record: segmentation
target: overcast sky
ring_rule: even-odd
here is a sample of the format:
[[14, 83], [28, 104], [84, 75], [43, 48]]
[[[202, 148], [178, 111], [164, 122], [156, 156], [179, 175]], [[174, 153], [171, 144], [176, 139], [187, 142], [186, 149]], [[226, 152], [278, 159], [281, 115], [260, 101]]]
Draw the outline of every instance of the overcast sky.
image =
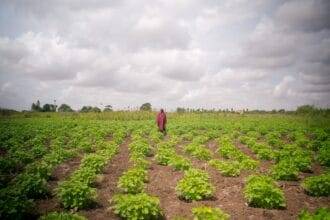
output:
[[145, 102], [149, 102], [156, 108], [174, 109], [178, 106], [201, 108], [295, 109], [297, 105], [310, 104], [330, 108], [330, 0], [296, 0], [290, 1], [250, 0], [157, 0], [147, 1], [125, 0], [86, 1], [70, 0], [47, 1], [27, 0], [0, 0], [0, 106], [19, 110], [27, 109], [38, 99], [43, 103], [52, 103], [55, 98], [58, 104], [66, 103], [77, 109], [85, 105], [100, 106], [110, 104], [117, 109], [129, 106], [139, 106]]

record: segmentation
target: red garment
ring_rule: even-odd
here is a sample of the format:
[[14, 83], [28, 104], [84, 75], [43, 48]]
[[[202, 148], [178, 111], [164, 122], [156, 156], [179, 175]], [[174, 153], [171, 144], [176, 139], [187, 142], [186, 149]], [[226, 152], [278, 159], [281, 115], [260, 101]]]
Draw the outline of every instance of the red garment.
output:
[[157, 116], [156, 122], [158, 126], [160, 131], [164, 131], [166, 127], [167, 120], [166, 118], [166, 114], [163, 112], [159, 112]]

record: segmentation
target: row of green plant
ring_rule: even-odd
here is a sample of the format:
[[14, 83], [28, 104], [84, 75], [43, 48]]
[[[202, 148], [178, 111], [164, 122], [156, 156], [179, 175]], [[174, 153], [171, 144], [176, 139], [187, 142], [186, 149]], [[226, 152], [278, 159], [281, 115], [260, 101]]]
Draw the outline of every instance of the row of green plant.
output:
[[[150, 132], [146, 129], [141, 128], [135, 131], [131, 136], [132, 141], [129, 145], [130, 157], [130, 162], [134, 165], [123, 173], [118, 182], [117, 186], [121, 192], [121, 193], [114, 195], [110, 201], [111, 207], [117, 215], [124, 219], [136, 219], [134, 220], [143, 219], [159, 219], [162, 215], [162, 211], [160, 207], [160, 203], [158, 198], [147, 194], [144, 192], [145, 184], [148, 180], [147, 173], [148, 165], [147, 156], [151, 156], [152, 150], [150, 144], [145, 140], [149, 138]], [[153, 140], [156, 142], [160, 141], [155, 134]]]
[[255, 153], [259, 159], [266, 160], [272, 160], [274, 157], [274, 152], [270, 146], [264, 143], [262, 143], [258, 142], [256, 138], [247, 136], [241, 136], [239, 139], [242, 144], [244, 144], [254, 152], [252, 153]]
[[192, 167], [190, 160], [182, 156], [177, 154], [175, 150], [175, 147], [177, 143], [178, 142], [170, 140], [168, 141], [159, 143], [157, 148], [157, 152], [155, 156], [155, 159], [158, 164], [166, 166], [168, 165], [172, 167], [173, 167], [174, 170], [186, 170]]
[[207, 163], [213, 167], [220, 171], [223, 176], [239, 176], [241, 170], [252, 170], [256, 169], [259, 164], [259, 161], [254, 160], [235, 147], [235, 146], [232, 142], [231, 138], [227, 135], [222, 136], [219, 141], [219, 146], [217, 150], [217, 152], [224, 158], [229, 160], [224, 161], [216, 159], [211, 160]]
[[91, 205], [97, 197], [96, 190], [92, 185], [93, 182], [98, 174], [102, 173], [102, 170], [109, 161], [116, 153], [118, 149], [118, 144], [109, 142], [111, 143], [102, 146], [102, 149], [94, 153], [86, 154], [82, 160], [80, 167], [71, 175], [69, 179], [59, 183], [59, 184], [56, 190], [56, 195], [63, 206], [68, 209], [82, 209], [87, 207]]
[[51, 193], [48, 188], [47, 181], [51, 178], [53, 169], [64, 161], [77, 155], [79, 148], [69, 147], [67, 140], [66, 142], [68, 128], [72, 127], [71, 124], [60, 129], [56, 123], [54, 126], [53, 134], [59, 135], [51, 141], [47, 147], [49, 148], [48, 152], [40, 159], [28, 164], [21, 173], [17, 175], [12, 179], [10, 181], [8, 185], [0, 190], [0, 218], [7, 219], [20, 219], [29, 214], [33, 213], [35, 203], [32, 201], [36, 199], [41, 199], [47, 196]]
[[193, 139], [192, 143], [189, 144], [184, 147], [184, 151], [189, 154], [198, 159], [201, 160], [207, 161], [211, 159], [213, 155], [212, 156], [212, 151], [211, 151], [203, 145], [200, 141], [200, 136], [197, 136], [197, 137]]

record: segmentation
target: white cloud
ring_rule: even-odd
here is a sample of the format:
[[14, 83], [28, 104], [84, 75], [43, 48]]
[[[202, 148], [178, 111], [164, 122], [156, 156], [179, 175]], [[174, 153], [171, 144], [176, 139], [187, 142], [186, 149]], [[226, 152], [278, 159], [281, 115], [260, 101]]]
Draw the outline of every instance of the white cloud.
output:
[[174, 108], [178, 106], [196, 107], [249, 108], [293, 108], [300, 104], [317, 102], [324, 106], [329, 105], [330, 63], [330, 35], [328, 14], [329, 4], [326, 0], [298, 1], [266, 1], [228, 0], [219, 2], [211, 0], [203, 1], [134, 1], [130, 0], [118, 1], [38, 1], [30, 0], [24, 3], [17, 1], [5, 1], [1, 3], [0, 12], [7, 15], [0, 23], [0, 105], [21, 109], [26, 108], [38, 98], [45, 102], [50, 102], [54, 99], [71, 104], [76, 108], [86, 104], [108, 103], [118, 107], [136, 106], [147, 101], [159, 107]]

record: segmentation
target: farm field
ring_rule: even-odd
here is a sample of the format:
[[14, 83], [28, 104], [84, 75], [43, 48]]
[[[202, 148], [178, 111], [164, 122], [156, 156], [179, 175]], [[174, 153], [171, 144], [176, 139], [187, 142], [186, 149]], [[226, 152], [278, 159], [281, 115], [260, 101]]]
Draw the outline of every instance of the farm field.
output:
[[156, 129], [154, 113], [138, 113], [60, 114], [33, 114], [26, 117], [22, 115], [0, 118], [0, 219], [248, 219], [312, 219], [317, 216], [321, 219], [330, 219], [330, 118], [277, 114], [249, 115], [205, 113], [201, 114], [184, 113], [168, 115], [168, 130], [165, 136]]

